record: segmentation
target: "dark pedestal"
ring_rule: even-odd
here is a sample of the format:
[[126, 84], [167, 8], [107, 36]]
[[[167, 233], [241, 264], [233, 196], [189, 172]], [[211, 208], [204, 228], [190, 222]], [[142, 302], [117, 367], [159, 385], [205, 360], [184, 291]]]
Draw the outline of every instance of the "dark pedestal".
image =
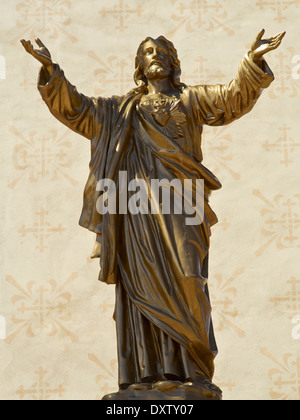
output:
[[199, 383], [195, 382], [182, 383], [178, 381], [160, 381], [153, 384], [134, 384], [130, 386], [125, 390], [120, 390], [119, 392], [106, 395], [102, 400], [171, 400], [203, 400], [218, 401], [222, 400], [222, 391], [215, 385], [206, 380]]

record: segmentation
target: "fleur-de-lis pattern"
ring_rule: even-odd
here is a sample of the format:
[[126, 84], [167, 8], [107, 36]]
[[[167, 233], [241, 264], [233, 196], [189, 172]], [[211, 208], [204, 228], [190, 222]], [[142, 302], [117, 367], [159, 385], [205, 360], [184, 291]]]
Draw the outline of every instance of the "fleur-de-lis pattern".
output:
[[31, 386], [29, 384], [25, 386], [21, 385], [15, 393], [20, 400], [28, 400], [45, 401], [55, 399], [62, 399], [66, 391], [61, 383], [57, 386], [52, 386], [47, 380], [47, 376], [48, 372], [41, 367], [34, 372], [34, 381]]
[[98, 385], [100, 393], [96, 396], [95, 400], [101, 400], [103, 396], [108, 394], [112, 392], [115, 387], [115, 393], [117, 390], [116, 384], [117, 378], [117, 360], [112, 358], [107, 366], [102, 362], [100, 360], [95, 354], [89, 354], [88, 357], [89, 361], [94, 363], [94, 367], [96, 368], [97, 375], [95, 378], [95, 383]]
[[286, 168], [293, 164], [299, 153], [300, 145], [300, 139], [298, 140], [294, 139], [290, 134], [292, 128], [284, 124], [279, 129], [280, 135], [275, 141], [271, 141], [267, 140], [263, 145], [264, 150], [270, 152], [277, 152], [278, 156], [280, 153], [280, 164], [285, 166]]
[[40, 136], [38, 132], [34, 131], [29, 133], [27, 138], [23, 134], [13, 126], [9, 129], [21, 142], [14, 147], [13, 161], [14, 167], [18, 175], [8, 186], [13, 189], [20, 181], [24, 181], [24, 177], [28, 177], [31, 183], [36, 183], [41, 179], [45, 179], [49, 182], [53, 182], [61, 177], [67, 180], [73, 186], [78, 185], [78, 181], [74, 179], [68, 174], [68, 170], [72, 167], [72, 160], [70, 156], [70, 151], [72, 148], [72, 143], [67, 138], [69, 131], [65, 132], [62, 136], [59, 136], [57, 130], [50, 130], [47, 134]]
[[300, 0], [257, 0], [256, 6], [262, 11], [267, 10], [272, 13], [274, 21], [278, 23], [284, 23], [288, 20], [291, 13], [295, 13], [299, 10], [300, 4]]
[[71, 310], [72, 298], [72, 294], [68, 291], [68, 287], [78, 275], [74, 272], [66, 282], [59, 286], [55, 280], [48, 280], [42, 284], [31, 281], [27, 283], [25, 287], [20, 285], [13, 277], [7, 276], [7, 281], [14, 289], [15, 294], [13, 294], [11, 300], [15, 310], [11, 323], [15, 326], [15, 330], [11, 335], [7, 337], [6, 342], [10, 343], [20, 334], [24, 332], [27, 338], [33, 338], [44, 333], [48, 336], [53, 337], [60, 333], [64, 333], [74, 342], [78, 340], [77, 336], [67, 327], [72, 322], [72, 314]]
[[266, 243], [256, 251], [256, 256], [261, 256], [270, 245], [275, 244], [278, 250], [284, 250], [288, 248], [293, 248], [300, 249], [300, 194], [297, 194], [292, 197], [287, 197], [283, 195], [276, 195], [273, 201], [268, 200], [259, 190], [255, 190], [254, 194], [265, 204], [261, 211], [261, 216], [263, 217], [264, 223], [262, 229], [262, 236], [266, 239]]
[[134, 85], [133, 79], [134, 65], [134, 56], [130, 56], [128, 57], [124, 55], [114, 56], [109, 56], [104, 59], [99, 57], [95, 51], [89, 51], [88, 54], [89, 58], [92, 59], [96, 68], [94, 71], [94, 94], [97, 96], [107, 96], [112, 92], [118, 95], [121, 95], [129, 91]]
[[174, 36], [176, 32], [183, 28], [188, 32], [196, 32], [197, 30], [204, 29], [210, 32], [214, 31], [217, 29], [222, 29], [226, 34], [230, 36], [234, 35], [234, 31], [227, 22], [228, 16], [226, 5], [222, 2], [218, 0], [214, 0], [210, 1], [206, 0], [190, 0], [186, 1], [178, 0], [170, 0], [173, 7], [171, 17], [172, 22], [174, 26], [168, 35], [170, 36]]
[[11, 40], [12, 45], [16, 43], [19, 39], [25, 35], [35, 36], [39, 32], [44, 34], [51, 38], [58, 38], [59, 34], [64, 34], [68, 40], [74, 43], [78, 41], [76, 36], [73, 35], [71, 27], [72, 23], [70, 16], [72, 9], [72, 2], [65, 0], [57, 0], [53, 1], [45, 0], [25, 0], [14, 2], [17, 15], [16, 26], [18, 35]]
[[214, 325], [216, 331], [221, 331], [225, 329], [231, 328], [239, 338], [244, 338], [246, 334], [244, 330], [239, 327], [236, 322], [239, 314], [235, 301], [237, 300], [237, 288], [235, 284], [238, 280], [239, 276], [243, 275], [244, 269], [240, 267], [229, 279], [225, 279], [221, 274], [215, 274], [212, 279], [210, 292], [212, 301], [214, 306]]
[[287, 353], [283, 354], [282, 359], [278, 359], [266, 348], [262, 348], [261, 351], [262, 355], [269, 359], [269, 360], [273, 366], [268, 373], [269, 379], [271, 383], [271, 387], [269, 391], [270, 396], [272, 400], [300, 400], [300, 357], [295, 357], [292, 353]]
[[211, 128], [210, 130], [206, 129], [207, 133], [207, 139], [203, 143], [203, 148], [202, 146], [204, 161], [205, 165], [209, 167], [213, 172], [214, 174], [218, 175], [223, 172], [230, 176], [231, 181], [236, 181], [240, 180], [241, 176], [235, 168], [232, 162], [234, 158], [233, 148], [232, 141], [233, 143], [233, 138], [230, 132], [230, 127], [223, 127], [221, 128]]
[[[100, 8], [99, 13], [103, 19], [109, 17], [113, 17], [113, 23], [109, 23], [114, 25], [114, 29], [121, 32], [125, 31], [130, 23], [131, 19], [135, 20], [140, 18], [143, 12], [143, 8], [141, 2], [133, 2], [129, 0], [114, 0], [110, 2], [109, 7], [105, 4]], [[132, 7], [132, 3], [136, 3], [133, 5]]]
[[286, 314], [288, 315], [289, 319], [292, 319], [300, 314], [300, 280], [293, 276], [286, 282], [284, 289], [283, 287], [281, 295], [271, 297], [270, 300], [278, 310], [282, 310]]
[[44, 210], [45, 209], [41, 209], [36, 212], [36, 221], [33, 226], [28, 227], [23, 224], [18, 231], [20, 236], [24, 238], [30, 235], [36, 240], [36, 244], [35, 249], [42, 253], [46, 252], [44, 251], [49, 248], [48, 243], [48, 239], [54, 235], [60, 235], [65, 232], [66, 228], [60, 223], [59, 225], [55, 226], [48, 222], [48, 216], [49, 212]]
[[78, 0], [11, 0], [0, 4], [1, 27], [5, 35], [1, 47], [0, 155], [1, 191], [0, 209], [1, 237], [0, 313], [6, 325], [6, 339], [0, 339], [0, 400], [34, 400], [101, 399], [103, 395], [117, 390], [116, 338], [114, 320], [114, 289], [97, 282], [100, 261], [89, 259], [93, 237], [77, 226], [90, 157], [90, 143], [62, 126], [49, 114], [36, 89], [38, 65], [23, 49], [18, 40], [39, 37], [50, 50], [54, 61], [58, 62], [71, 82], [88, 97], [123, 95], [135, 87], [133, 78], [135, 56], [139, 43], [148, 36], [164, 35], [172, 41], [178, 51], [182, 69], [181, 81], [189, 85], [228, 83], [233, 78], [241, 60], [259, 30], [265, 26], [268, 37], [284, 29], [288, 32], [279, 49], [270, 53], [266, 59], [276, 78], [262, 95], [253, 112], [227, 127], [204, 127], [202, 144], [203, 162], [222, 182], [223, 189], [213, 194], [209, 201], [220, 221], [212, 230], [209, 284], [213, 320], [219, 352], [216, 362], [215, 383], [223, 389], [224, 399], [264, 399], [271, 400], [300, 399], [300, 355], [297, 324], [300, 314], [300, 175], [299, 168], [300, 138], [299, 134], [300, 94], [299, 64], [300, 46], [297, 23], [300, 19], [300, 0], [154, 0], [147, 2], [139, 0], [91, 0], [85, 3]]
[[285, 96], [289, 98], [296, 98], [299, 94], [300, 84], [300, 80], [293, 77], [294, 65], [292, 64], [293, 58], [297, 53], [296, 48], [292, 46], [288, 46], [283, 50], [275, 52], [272, 58], [272, 67], [276, 66], [276, 77], [277, 83], [273, 84], [270, 88], [268, 94], [271, 99], [276, 99], [281, 98]]

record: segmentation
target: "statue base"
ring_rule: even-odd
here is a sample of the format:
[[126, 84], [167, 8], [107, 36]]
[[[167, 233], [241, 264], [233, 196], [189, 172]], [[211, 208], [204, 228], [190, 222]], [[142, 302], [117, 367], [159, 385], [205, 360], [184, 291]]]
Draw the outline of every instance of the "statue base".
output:
[[203, 400], [218, 401], [222, 400], [222, 391], [215, 385], [206, 379], [201, 378], [201, 380], [183, 383], [178, 381], [159, 381], [153, 384], [149, 383], [142, 383], [130, 385], [126, 390], [121, 390], [115, 393], [109, 394], [103, 397], [103, 400], [150, 400]]

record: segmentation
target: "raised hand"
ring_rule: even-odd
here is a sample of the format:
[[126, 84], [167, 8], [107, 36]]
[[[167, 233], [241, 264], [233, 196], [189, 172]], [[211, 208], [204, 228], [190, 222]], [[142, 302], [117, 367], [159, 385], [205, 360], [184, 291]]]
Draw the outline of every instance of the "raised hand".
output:
[[269, 52], [270, 51], [277, 49], [280, 45], [286, 33], [287, 32], [282, 32], [275, 36], [267, 39], [262, 39], [263, 36], [265, 32], [264, 28], [257, 36], [253, 43], [252, 44], [251, 51], [249, 55], [255, 63], [260, 64], [263, 58], [263, 55]]
[[31, 41], [22, 40], [20, 41], [22, 44], [25, 50], [41, 63], [46, 69], [51, 76], [53, 73], [53, 64], [50, 52], [49, 51], [39, 38], [36, 38], [35, 42], [36, 42], [39, 48], [34, 48], [31, 42]]

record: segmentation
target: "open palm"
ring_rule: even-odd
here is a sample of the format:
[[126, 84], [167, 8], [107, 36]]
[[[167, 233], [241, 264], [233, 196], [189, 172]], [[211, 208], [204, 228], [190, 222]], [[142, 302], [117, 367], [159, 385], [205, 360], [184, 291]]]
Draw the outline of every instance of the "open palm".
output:
[[277, 49], [280, 45], [284, 36], [285, 36], [286, 32], [279, 33], [279, 34], [273, 37], [266, 39], [262, 39], [263, 36], [265, 32], [264, 28], [257, 36], [252, 45], [250, 54], [253, 61], [258, 62], [258, 63], [262, 61], [263, 55], [269, 52], [270, 51]]
[[48, 69], [48, 70], [53, 68], [53, 64], [50, 52], [49, 51], [39, 38], [35, 40], [39, 48], [34, 48], [31, 42], [32, 41], [21, 40], [21, 42], [25, 50], [41, 63], [42, 65]]

